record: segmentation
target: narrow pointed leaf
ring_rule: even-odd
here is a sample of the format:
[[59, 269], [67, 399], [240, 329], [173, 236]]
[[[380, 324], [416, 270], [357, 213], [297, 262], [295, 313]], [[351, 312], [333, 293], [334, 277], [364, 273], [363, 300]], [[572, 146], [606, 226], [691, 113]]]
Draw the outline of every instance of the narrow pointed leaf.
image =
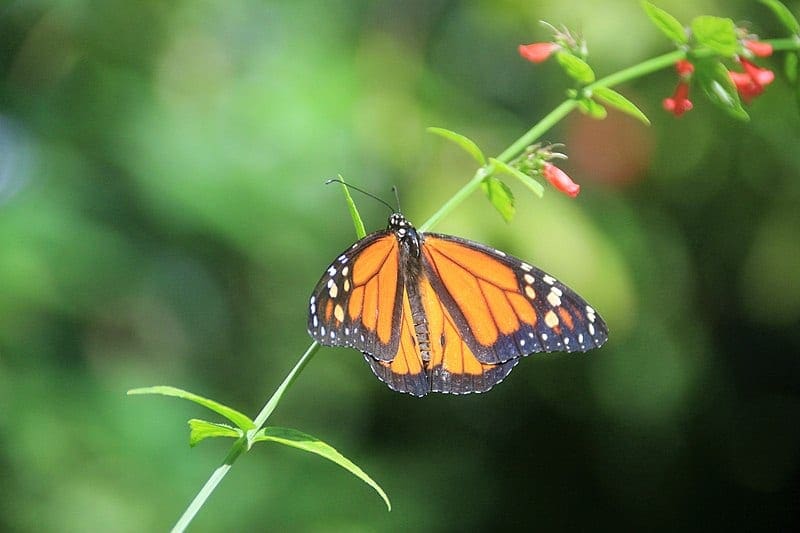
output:
[[636, 105], [621, 94], [614, 90], [606, 87], [598, 87], [593, 90], [593, 95], [599, 100], [639, 120], [645, 124], [650, 126], [650, 121], [646, 116]]
[[574, 55], [565, 51], [561, 51], [556, 54], [557, 60], [567, 75], [581, 84], [585, 85], [595, 81], [595, 74], [591, 67], [585, 61]]
[[749, 120], [749, 116], [742, 106], [738, 93], [728, 74], [728, 70], [721, 62], [714, 60], [704, 60], [697, 62], [694, 77], [709, 100], [735, 118], [745, 121]]
[[583, 98], [578, 101], [578, 107], [581, 112], [593, 118], [601, 120], [607, 117], [607, 111], [603, 105], [589, 98]]
[[138, 388], [127, 391], [128, 395], [156, 394], [181, 398], [194, 402], [207, 408], [217, 413], [231, 421], [234, 425], [245, 431], [256, 427], [251, 419], [242, 413], [232, 408], [212, 400], [175, 387], [167, 386], [152, 386], [154, 387]]
[[643, 0], [641, 4], [646, 14], [659, 30], [667, 36], [671, 40], [679, 45], [688, 43], [688, 39], [685, 29], [681, 23], [673, 16], [667, 12], [651, 3]]
[[696, 40], [699, 45], [710, 49], [724, 57], [732, 57], [738, 50], [738, 44], [735, 24], [732, 19], [712, 16], [698, 16], [692, 21], [691, 26], [692, 32]]
[[259, 430], [253, 439], [253, 442], [270, 441], [282, 444], [316, 454], [335, 463], [348, 471], [363, 481], [374, 489], [384, 501], [391, 512], [391, 504], [388, 497], [381, 487], [360, 468], [328, 444], [310, 435], [291, 428], [271, 426]]
[[443, 128], [435, 127], [429, 127], [425, 130], [429, 132], [442, 137], [456, 144], [472, 156], [480, 166], [484, 166], [486, 163], [486, 158], [476, 143], [467, 137], [458, 133]]
[[778, 0], [760, 0], [762, 4], [763, 4], [770, 8], [777, 17], [789, 30], [793, 35], [800, 35], [800, 24], [797, 19], [788, 7]]
[[189, 419], [190, 435], [190, 446], [194, 447], [198, 443], [206, 438], [219, 437], [228, 437], [236, 439], [242, 437], [245, 433], [240, 429], [224, 424], [220, 424], [198, 419]]
[[531, 190], [534, 194], [540, 198], [543, 197], [544, 188], [540, 183], [521, 171], [503, 162], [491, 157], [489, 161], [491, 165], [493, 165], [496, 171], [500, 171], [508, 174], [516, 178]]
[[513, 193], [506, 184], [495, 176], [490, 176], [481, 181], [481, 187], [484, 192], [494, 207], [501, 215], [506, 222], [510, 222], [515, 212], [514, 200]]
[[338, 177], [341, 182], [341, 184], [347, 205], [356, 231], [357, 239], [363, 238], [366, 234], [365, 227], [359, 213], [355, 203], [353, 200], [348, 188], [340, 174]]

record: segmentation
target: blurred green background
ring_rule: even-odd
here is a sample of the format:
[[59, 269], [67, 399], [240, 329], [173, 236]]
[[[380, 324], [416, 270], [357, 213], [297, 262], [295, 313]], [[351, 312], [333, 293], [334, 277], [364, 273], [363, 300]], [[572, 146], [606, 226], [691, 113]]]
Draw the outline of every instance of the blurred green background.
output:
[[[186, 419], [208, 415], [194, 404], [161, 397], [125, 397], [127, 388], [168, 383], [218, 399], [254, 416], [311, 341], [305, 330], [308, 294], [331, 259], [354, 240], [354, 233], [339, 189], [322, 183], [337, 174], [391, 201], [391, 185], [398, 185], [405, 214], [419, 225], [471, 176], [475, 165], [454, 146], [423, 131], [432, 124], [462, 132], [496, 155], [560, 101], [568, 81], [553, 62], [534, 67], [517, 56], [517, 44], [548, 39], [539, 19], [581, 30], [589, 41], [592, 65], [603, 75], [671, 49], [632, 0], [589, 3], [572, 0], [201, 2], [0, 1], [0, 529], [10, 531], [141, 531], [168, 529], [227, 451], [228, 441], [209, 441], [188, 449]], [[695, 110], [678, 120], [661, 110], [661, 100], [674, 90], [674, 73], [665, 71], [619, 89], [651, 115], [652, 128], [614, 113], [600, 123], [574, 115], [545, 137], [566, 144], [571, 159], [562, 166], [584, 187], [576, 201], [549, 190], [541, 201], [515, 183], [519, 215], [508, 225], [477, 194], [435, 229], [486, 242], [533, 262], [579, 290], [604, 316], [612, 329], [608, 345], [587, 355], [539, 355], [526, 358], [503, 383], [485, 395], [412, 397], [388, 391], [355, 351], [321, 349], [270, 420], [322, 437], [360, 465], [388, 491], [395, 508], [389, 514], [371, 489], [329, 462], [286, 448], [265, 444], [240, 460], [195, 521], [193, 530], [360, 531], [460, 531], [497, 529], [793, 529], [800, 520], [800, 341], [800, 115], [782, 78], [751, 106], [751, 123], [736, 123], [694, 94]], [[685, 21], [700, 13], [745, 20], [765, 38], [785, 35], [770, 13], [755, 1], [657, 2]], [[356, 196], [369, 231], [385, 227], [387, 211], [374, 201]]]

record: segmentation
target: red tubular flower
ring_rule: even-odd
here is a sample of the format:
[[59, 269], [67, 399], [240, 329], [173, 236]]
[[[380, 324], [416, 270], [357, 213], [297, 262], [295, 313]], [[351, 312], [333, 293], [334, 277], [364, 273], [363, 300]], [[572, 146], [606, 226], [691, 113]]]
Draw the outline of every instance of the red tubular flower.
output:
[[687, 81], [680, 81], [672, 97], [663, 99], [663, 108], [677, 117], [679, 117], [687, 111], [691, 110], [693, 106], [692, 102], [688, 99], [689, 85]]
[[573, 198], [577, 196], [580, 190], [580, 185], [576, 184], [565, 172], [549, 162], [544, 162], [542, 169], [542, 174], [556, 189]]
[[729, 75], [743, 101], [748, 104], [756, 97], [763, 93], [765, 87], [774, 81], [775, 75], [771, 70], [759, 68], [748, 60], [740, 57], [739, 60], [745, 72], [729, 72]]
[[741, 43], [757, 57], [767, 57], [771, 56], [773, 52], [773, 48], [771, 44], [763, 42], [752, 40], [745, 40]]
[[534, 63], [541, 63], [545, 61], [556, 51], [561, 48], [558, 44], [551, 42], [539, 42], [526, 45], [519, 45], [518, 51], [522, 57]]
[[753, 99], [763, 93], [764, 87], [756, 83], [747, 73], [730, 71], [729, 76], [736, 88], [742, 100], [748, 105]]
[[752, 79], [752, 81], [762, 87], [762, 88], [774, 81], [775, 75], [771, 70], [760, 68], [744, 58], [740, 58], [739, 60], [748, 76]]

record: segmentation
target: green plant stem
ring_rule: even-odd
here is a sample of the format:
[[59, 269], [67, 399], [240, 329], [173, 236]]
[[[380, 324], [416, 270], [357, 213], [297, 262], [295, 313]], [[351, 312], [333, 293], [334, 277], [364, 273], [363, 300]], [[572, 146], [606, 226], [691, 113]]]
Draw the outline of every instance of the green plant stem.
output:
[[321, 346], [315, 341], [307, 349], [296, 365], [292, 369], [261, 410], [254, 420], [255, 427], [235, 441], [221, 465], [215, 470], [200, 490], [171, 530], [174, 533], [183, 533], [207, 500], [241, 454], [249, 448], [251, 438], [260, 430], [276, 407], [284, 394]]
[[[591, 90], [600, 87], [611, 87], [635, 79], [670, 66], [680, 59], [685, 58], [685, 53], [681, 51], [674, 51], [645, 61], [607, 76], [588, 85], [583, 90], [584, 94], [591, 94]], [[561, 103], [499, 155], [495, 159], [507, 163], [536, 141], [546, 132], [576, 108], [578, 101], [574, 99], [568, 99]], [[418, 228], [423, 231], [429, 230], [454, 209], [479, 187], [482, 181], [491, 174], [490, 167], [486, 166], [478, 169], [472, 178], [426, 221]]]

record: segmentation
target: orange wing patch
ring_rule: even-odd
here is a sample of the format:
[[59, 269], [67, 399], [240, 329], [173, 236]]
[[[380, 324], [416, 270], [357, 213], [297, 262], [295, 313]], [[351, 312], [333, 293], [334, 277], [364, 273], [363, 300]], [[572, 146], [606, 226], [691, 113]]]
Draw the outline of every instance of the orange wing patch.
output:
[[536, 313], [529, 300], [521, 295], [519, 283], [515, 274], [510, 267], [487, 253], [465, 247], [457, 243], [429, 237], [423, 250], [428, 261], [463, 315], [469, 327], [469, 331], [460, 331], [464, 335], [471, 334], [480, 345], [487, 347], [495, 345], [500, 335], [511, 335], [520, 329], [522, 322], [532, 326], [536, 324]]
[[364, 355], [376, 376], [387, 384], [393, 390], [410, 393], [419, 396], [425, 395], [428, 391], [428, 385], [423, 372], [423, 365], [416, 337], [408, 295], [404, 290], [402, 312], [402, 321], [400, 325], [400, 335], [397, 353], [391, 361], [380, 361], [365, 353]]
[[430, 343], [429, 359], [426, 363], [430, 391], [455, 393], [484, 392], [502, 380], [516, 363], [516, 359], [498, 364], [481, 363], [467, 344], [461, 338], [453, 318], [437, 296], [428, 279], [423, 276], [420, 282], [420, 296], [426, 316]]
[[398, 247], [397, 240], [390, 237], [377, 242], [361, 253], [353, 264], [352, 283], [354, 287], [349, 298], [348, 313], [352, 321], [360, 317], [366, 330], [376, 332], [380, 342], [386, 344], [391, 340], [393, 314], [395, 303], [395, 289], [398, 278]]

